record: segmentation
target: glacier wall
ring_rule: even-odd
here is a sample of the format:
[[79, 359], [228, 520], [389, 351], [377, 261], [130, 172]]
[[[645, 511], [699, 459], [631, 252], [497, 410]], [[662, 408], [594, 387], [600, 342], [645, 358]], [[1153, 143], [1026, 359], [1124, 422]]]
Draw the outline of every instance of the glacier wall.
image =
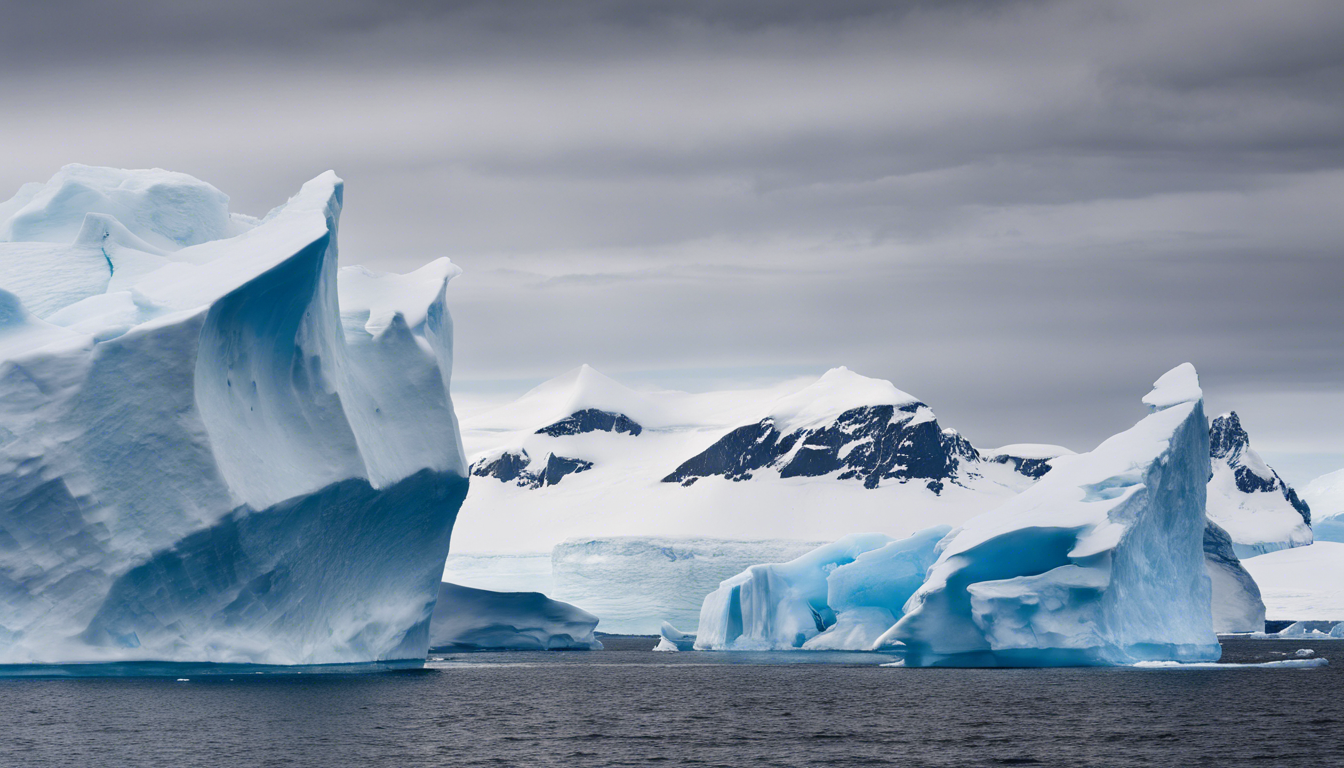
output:
[[551, 563], [552, 595], [601, 616], [603, 632], [634, 634], [658, 634], [663, 621], [694, 631], [700, 616], [703, 597], [725, 579], [758, 562], [794, 558], [818, 546], [814, 543], [780, 540], [745, 541], [705, 538], [615, 536], [611, 537], [571, 539], [553, 547]]
[[534, 650], [600, 650], [604, 647], [594, 634], [599, 618], [568, 603], [551, 599], [539, 592], [501, 592], [472, 588], [445, 582], [440, 587], [430, 629], [430, 648], [437, 651]]
[[997, 509], [968, 521], [947, 542], [925, 581], [906, 606], [905, 615], [877, 642], [878, 647], [900, 647], [909, 666], [1025, 666], [1135, 663], [1143, 660], [1216, 661], [1221, 651], [1212, 627], [1211, 586], [1204, 555], [1206, 484], [1210, 471], [1208, 426], [1195, 370], [1187, 363], [1163, 375], [1144, 401], [1152, 413], [1132, 428], [1107, 440], [1091, 453], [1060, 457], [1039, 483]]
[[338, 267], [337, 237], [344, 185], [330, 171], [309, 182], [290, 200], [260, 220], [229, 213], [223, 193], [183, 174], [68, 166], [44, 184], [29, 184], [0, 208], [0, 601], [0, 663], [160, 660], [288, 664], [346, 663], [423, 657], [440, 574], [455, 516], [467, 489], [466, 468], [449, 390], [452, 327], [445, 300], [446, 284], [459, 270], [444, 258], [404, 277]]

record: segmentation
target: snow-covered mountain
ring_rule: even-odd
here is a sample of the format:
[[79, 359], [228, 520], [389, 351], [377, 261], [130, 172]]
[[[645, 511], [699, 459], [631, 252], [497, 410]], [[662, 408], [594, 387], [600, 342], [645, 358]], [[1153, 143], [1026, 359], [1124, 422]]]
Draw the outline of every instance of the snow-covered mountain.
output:
[[1235, 411], [1213, 419], [1210, 426], [1212, 476], [1208, 488], [1208, 518], [1220, 526], [1231, 536], [1237, 556], [1243, 558], [1291, 547], [1308, 545], [1313, 541], [1310, 506], [1251, 448], [1249, 437]]
[[1316, 541], [1344, 542], [1344, 468], [1314, 479], [1304, 488], [1303, 496], [1315, 512], [1316, 518], [1313, 526]]
[[404, 277], [338, 267], [337, 236], [344, 184], [331, 172], [320, 175], [262, 220], [230, 213], [224, 193], [184, 174], [67, 166], [47, 182], [25, 185], [0, 211], [0, 663], [154, 660], [307, 664], [424, 659], [434, 600], [455, 514], [467, 488], [466, 467], [448, 387], [453, 335], [444, 290], [459, 270], [444, 258]]
[[829, 540], [854, 531], [883, 531], [902, 536], [932, 524], [957, 523], [1029, 487], [1039, 467], [995, 456], [987, 459], [955, 431], [941, 427], [929, 406], [889, 384], [837, 367], [814, 381], [792, 381], [769, 389], [702, 393], [631, 390], [585, 365], [534, 389], [513, 403], [463, 420], [464, 440], [472, 459], [473, 486], [454, 534], [454, 552], [542, 552], [573, 536], [693, 536], [748, 540], [783, 535], [802, 540]]

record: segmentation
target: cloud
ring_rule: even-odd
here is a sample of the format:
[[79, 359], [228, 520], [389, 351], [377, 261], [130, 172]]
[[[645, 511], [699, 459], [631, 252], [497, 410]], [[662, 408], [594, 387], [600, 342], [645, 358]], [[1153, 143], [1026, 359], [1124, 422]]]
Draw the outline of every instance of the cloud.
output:
[[[261, 214], [317, 172], [334, 166], [349, 182], [341, 236], [343, 259], [398, 270], [447, 254], [468, 271], [455, 286], [459, 380], [546, 377], [586, 360], [611, 372], [768, 369], [804, 373], [843, 363], [926, 397], [947, 421], [982, 443], [1051, 439], [1084, 448], [1130, 420], [1148, 383], [1171, 364], [1194, 360], [1210, 392], [1240, 411], [1296, 420], [1273, 438], [1285, 450], [1326, 450], [1311, 419], [1270, 405], [1308, 386], [1317, 402], [1344, 402], [1341, 200], [1344, 176], [1344, 5], [1323, 0], [1198, 2], [576, 2], [243, 2], [224, 4], [142, 3], [134, 14], [99, 3], [23, 4], [0, 27], [0, 145], [23, 148], [0, 157], [0, 195], [67, 162], [176, 168], [209, 180], [232, 195], [236, 209]], [[1344, 434], [1325, 442], [1344, 453]]]

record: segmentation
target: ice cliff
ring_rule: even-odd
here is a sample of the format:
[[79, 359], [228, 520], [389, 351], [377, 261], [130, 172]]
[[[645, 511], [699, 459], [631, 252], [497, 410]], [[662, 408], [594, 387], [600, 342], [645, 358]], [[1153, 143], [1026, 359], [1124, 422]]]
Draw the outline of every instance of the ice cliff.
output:
[[1051, 470], [1034, 486], [998, 508], [968, 521], [946, 542], [926, 581], [905, 606], [905, 615], [879, 641], [877, 646], [903, 649], [908, 666], [1012, 666], [1126, 664], [1148, 660], [1215, 661], [1221, 653], [1211, 622], [1211, 588], [1204, 555], [1206, 485], [1209, 475], [1209, 430], [1195, 369], [1187, 363], [1163, 375], [1143, 401], [1152, 412], [1132, 428], [1109, 439], [1089, 453], [1053, 459]]
[[409, 275], [384, 275], [336, 263], [342, 181], [329, 171], [302, 186], [298, 194], [260, 220], [230, 213], [223, 193], [184, 174], [67, 166], [46, 183], [25, 185], [0, 213], [0, 664], [142, 659], [283, 664], [315, 664], [423, 658], [448, 538], [467, 487], [465, 462], [449, 391], [453, 331], [443, 295], [457, 268], [442, 258]]
[[951, 529], [940, 525], [899, 541], [880, 534], [854, 534], [823, 546], [786, 563], [755, 565], [724, 582], [703, 600], [695, 646], [699, 650], [866, 649], [902, 615], [902, 608], [924, 580], [927, 569], [936, 559], [939, 544]]
[[538, 592], [501, 592], [467, 587], [444, 582], [440, 586], [430, 628], [430, 648], [436, 651], [522, 650], [599, 650], [603, 647], [593, 634], [599, 618], [570, 604], [552, 599]]

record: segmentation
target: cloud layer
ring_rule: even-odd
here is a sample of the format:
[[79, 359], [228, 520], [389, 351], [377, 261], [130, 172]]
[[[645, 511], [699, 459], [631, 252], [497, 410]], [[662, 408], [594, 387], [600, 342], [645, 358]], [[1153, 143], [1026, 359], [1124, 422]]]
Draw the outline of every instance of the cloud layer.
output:
[[101, 3], [24, 4], [0, 28], [0, 144], [14, 149], [0, 159], [0, 196], [69, 162], [174, 168], [205, 178], [231, 194], [238, 209], [259, 214], [317, 172], [333, 166], [348, 182], [342, 245], [345, 260], [398, 270], [447, 254], [468, 271], [455, 287], [459, 380], [537, 379], [586, 361], [614, 373], [661, 370], [673, 385], [687, 370], [807, 372], [843, 363], [920, 395], [976, 442], [1058, 441], [1084, 448], [1132, 420], [1148, 381], [1187, 358], [1200, 367], [1213, 407], [1237, 407], [1255, 438], [1273, 450], [1344, 455], [1344, 410], [1344, 221], [1344, 7], [1336, 2], [835, 2], [655, 2], [265, 3], [251, 0], [226, 4], [140, 3], [134, 16]]

